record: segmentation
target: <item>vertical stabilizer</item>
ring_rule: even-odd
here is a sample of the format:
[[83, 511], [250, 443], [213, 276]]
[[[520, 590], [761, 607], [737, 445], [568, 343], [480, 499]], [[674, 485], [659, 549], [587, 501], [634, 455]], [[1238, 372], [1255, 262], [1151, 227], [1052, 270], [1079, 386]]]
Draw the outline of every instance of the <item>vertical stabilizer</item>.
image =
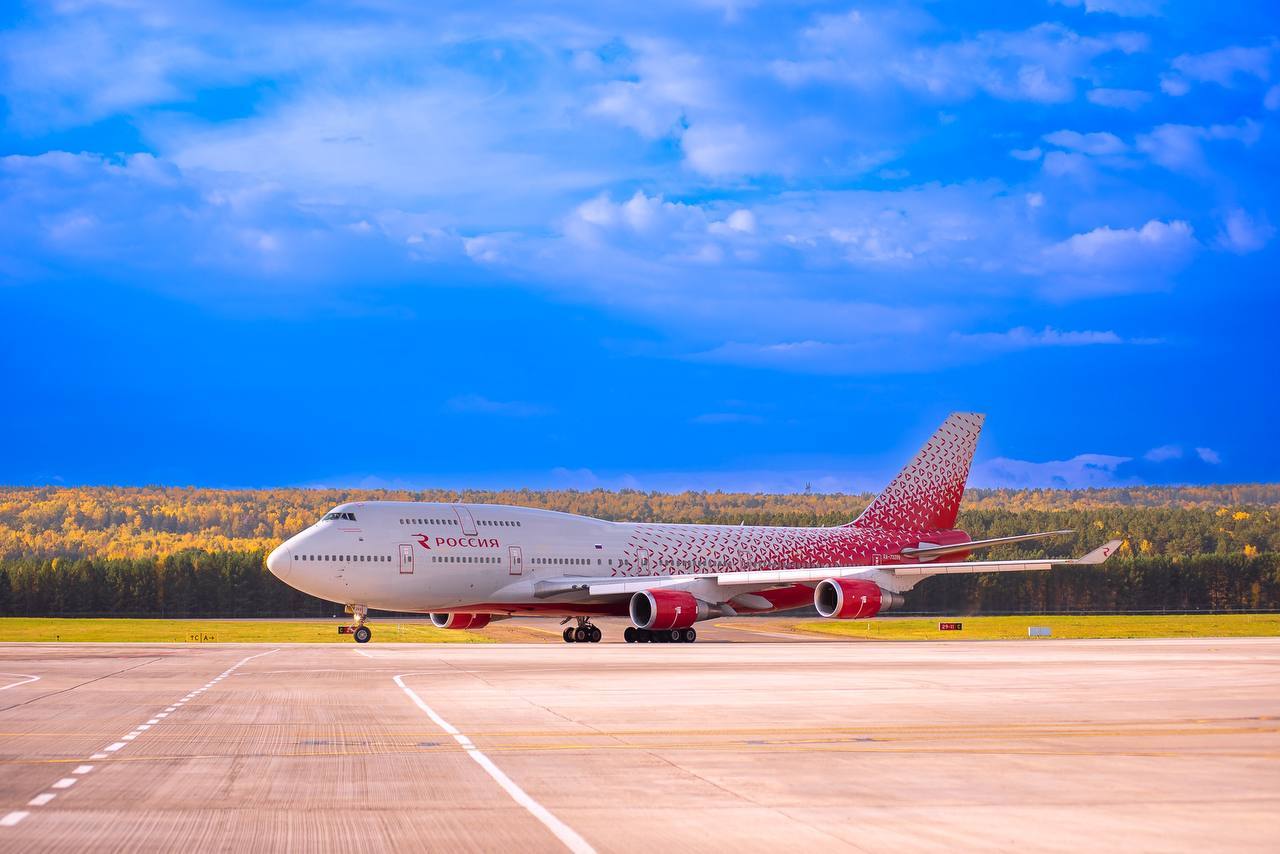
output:
[[970, 467], [985, 416], [977, 413], [952, 413], [909, 463], [852, 524], [857, 527], [908, 530], [938, 530], [954, 528]]

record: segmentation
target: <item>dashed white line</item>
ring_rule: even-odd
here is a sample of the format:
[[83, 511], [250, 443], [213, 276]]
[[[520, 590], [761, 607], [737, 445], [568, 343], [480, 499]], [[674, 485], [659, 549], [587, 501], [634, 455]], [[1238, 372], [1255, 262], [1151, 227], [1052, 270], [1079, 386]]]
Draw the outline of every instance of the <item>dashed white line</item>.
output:
[[465, 750], [467, 754], [497, 782], [519, 805], [523, 807], [557, 837], [565, 847], [576, 854], [595, 854], [592, 846], [576, 832], [530, 796], [513, 781], [484, 754], [474, 744], [467, 736], [445, 720], [423, 701], [420, 696], [405, 684], [402, 676], [414, 674], [402, 674], [394, 677], [394, 681], [421, 710], [438, 726], [453, 737]]
[[[219, 680], [215, 679], [203, 688], [194, 690], [185, 697], [151, 719], [106, 747], [100, 752], [92, 754], [90, 759], [96, 760], [109, 758], [109, 754], [115, 753], [128, 746], [128, 742], [132, 741], [190, 700], [209, 688]], [[79, 781], [80, 777], [93, 771], [95, 766], [87, 764], [76, 766], [72, 773], [77, 776], [62, 778], [52, 784], [51, 788], [64, 790], [72, 787]], [[0, 818], [0, 827], [15, 826], [30, 815], [30, 811], [22, 810], [14, 810]], [[46, 792], [33, 797], [28, 803], [29, 806], [45, 806], [57, 797], [56, 793]], [[249, 656], [229, 668], [221, 675], [226, 676], [252, 659], [278, 651], [275, 649]], [[23, 676], [23, 680], [0, 687], [0, 691], [37, 680], [41, 677], [22, 674], [0, 674], [12, 676]]]

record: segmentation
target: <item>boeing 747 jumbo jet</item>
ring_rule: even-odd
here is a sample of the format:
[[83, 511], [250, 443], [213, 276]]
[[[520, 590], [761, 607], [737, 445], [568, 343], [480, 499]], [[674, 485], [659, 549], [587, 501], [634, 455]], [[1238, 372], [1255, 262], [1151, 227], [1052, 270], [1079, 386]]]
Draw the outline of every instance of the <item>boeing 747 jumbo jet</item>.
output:
[[577, 621], [562, 632], [565, 642], [600, 642], [602, 633], [590, 620], [601, 615], [630, 616], [626, 642], [693, 642], [696, 622], [716, 617], [784, 611], [813, 604], [823, 618], [866, 619], [903, 604], [903, 595], [924, 579], [938, 574], [1048, 570], [1057, 565], [1101, 564], [1121, 543], [1116, 539], [1077, 559], [967, 561], [973, 550], [1070, 532], [1054, 531], [975, 541], [954, 527], [984, 415], [957, 412], [948, 417], [917, 455], [854, 521], [836, 527], [814, 528], [613, 522], [554, 511], [501, 505], [372, 501], [341, 504], [269, 554], [267, 566], [275, 576], [305, 593], [345, 605], [354, 625], [339, 628], [363, 644], [372, 638], [366, 621], [368, 608], [430, 614], [434, 626], [450, 629], [478, 628], [510, 616], [545, 616]]

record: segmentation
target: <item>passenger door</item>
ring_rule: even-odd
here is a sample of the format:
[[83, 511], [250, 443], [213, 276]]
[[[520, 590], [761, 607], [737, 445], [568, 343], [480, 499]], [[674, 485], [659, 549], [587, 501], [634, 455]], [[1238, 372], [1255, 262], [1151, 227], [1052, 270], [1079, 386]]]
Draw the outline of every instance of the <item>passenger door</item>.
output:
[[413, 565], [414, 559], [414, 554], [412, 544], [401, 543], [399, 546], [399, 570], [401, 574], [411, 574], [415, 571]]
[[518, 546], [509, 546], [509, 575], [521, 575], [523, 570], [522, 548]]
[[474, 518], [468, 508], [462, 505], [453, 505], [453, 509], [461, 525], [464, 535], [469, 536], [476, 536], [477, 530]]

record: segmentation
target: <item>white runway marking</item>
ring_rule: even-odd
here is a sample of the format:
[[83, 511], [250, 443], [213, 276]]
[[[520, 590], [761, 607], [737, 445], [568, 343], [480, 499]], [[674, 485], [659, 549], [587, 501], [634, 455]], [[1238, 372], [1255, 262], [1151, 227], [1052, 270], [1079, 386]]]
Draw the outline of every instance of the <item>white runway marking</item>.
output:
[[553, 833], [568, 849], [576, 854], [594, 854], [594, 849], [578, 834], [525, 792], [500, 769], [465, 735], [441, 717], [422, 700], [420, 696], [405, 684], [402, 677], [416, 674], [402, 674], [394, 677], [394, 681], [421, 710], [438, 726], [453, 737], [466, 751], [468, 755], [494, 779], [513, 799]]
[[1, 691], [27, 684], [34, 681], [38, 681], [41, 677], [40, 676], [14, 673], [0, 673], [0, 676], [21, 677], [16, 681], [0, 686]]
[[[110, 753], [114, 753], [128, 746], [128, 742], [132, 741], [158, 723], [159, 719], [174, 711], [189, 699], [207, 689], [197, 689], [181, 701], [166, 709], [165, 713], [159, 713], [147, 723], [140, 725], [133, 731], [121, 737], [121, 740], [113, 743], [104, 748], [102, 752], [92, 754], [91, 759], [106, 759]], [[13, 811], [0, 818], [0, 827], [7, 827], [16, 825], [30, 815], [30, 811]], [[47, 792], [36, 796], [29, 801], [27, 805], [40, 807], [48, 804], [56, 797], [55, 793]], [[79, 776], [62, 778], [52, 784], [52, 789], [69, 789], [79, 781]], [[270, 654], [280, 650], [275, 649], [246, 657], [225, 671], [224, 675], [228, 674], [254, 658]], [[93, 765], [84, 764], [76, 767], [72, 773], [76, 775], [88, 774], [94, 769]], [[38, 680], [39, 676], [27, 676], [21, 681], [3, 686], [0, 690]], [[11, 676], [23, 674], [0, 674]]]
[[375, 658], [371, 654], [362, 650], [353, 650], [353, 651], [367, 658]]

